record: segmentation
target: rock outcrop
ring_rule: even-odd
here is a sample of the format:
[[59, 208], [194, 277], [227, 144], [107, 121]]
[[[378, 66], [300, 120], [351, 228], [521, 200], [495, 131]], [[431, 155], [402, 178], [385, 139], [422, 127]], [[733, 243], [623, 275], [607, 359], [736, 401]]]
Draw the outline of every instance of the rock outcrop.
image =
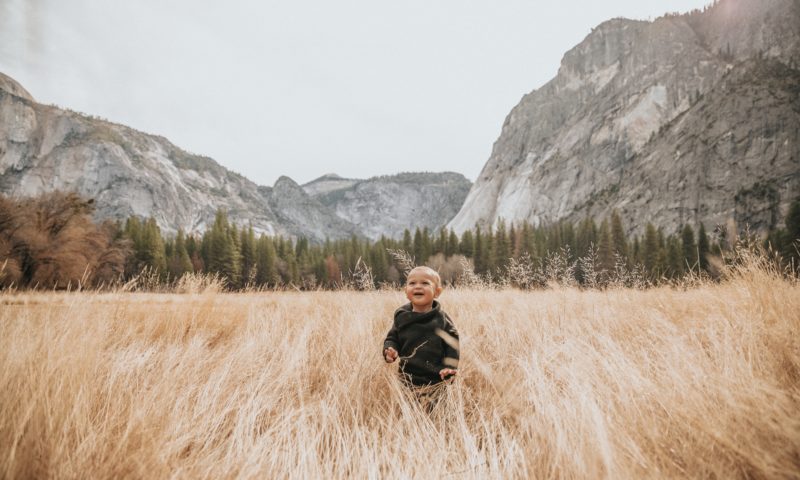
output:
[[218, 208], [226, 208], [231, 218], [251, 222], [257, 230], [271, 234], [287, 232], [277, 222], [276, 216], [254, 183], [222, 167], [210, 158], [187, 153], [161, 137], [145, 134], [127, 127], [32, 101], [29, 96], [18, 96], [14, 91], [0, 89], [0, 192], [17, 197], [32, 196], [54, 190], [73, 191], [96, 200], [98, 219], [123, 219], [133, 215], [155, 218], [162, 230], [173, 232], [180, 228], [189, 232], [202, 231], [209, 227]]
[[2, 73], [0, 73], [0, 90], [8, 92], [15, 96], [22, 98], [31, 102], [35, 101], [34, 100], [30, 93], [25, 89], [17, 82], [13, 79]]
[[641, 232], [647, 220], [672, 232], [683, 222], [704, 222], [707, 226], [732, 220], [758, 228], [776, 227], [791, 201], [799, 194], [800, 158], [798, 76], [800, 36], [800, 4], [793, 0], [723, 0], [703, 12], [665, 16], [653, 22], [614, 19], [600, 25], [580, 44], [565, 54], [556, 77], [538, 90], [526, 95], [507, 117], [491, 155], [457, 216], [448, 225], [457, 231], [495, 224], [499, 220], [537, 224], [562, 220], [578, 220], [586, 216], [603, 217], [618, 209], [630, 232]]
[[308, 238], [315, 241], [337, 238], [395, 236], [405, 228], [443, 226], [456, 214], [471, 184], [459, 174], [408, 174], [364, 180], [347, 180], [330, 174], [301, 187], [287, 177], [281, 177], [273, 187], [259, 186], [242, 176], [226, 169], [210, 158], [185, 152], [162, 137], [146, 134], [125, 126], [36, 102], [26, 90], [11, 78], [0, 74], [0, 193], [17, 197], [33, 196], [53, 190], [73, 191], [96, 200], [96, 219], [124, 219], [131, 216], [154, 217], [163, 231], [173, 233], [180, 229], [189, 232], [202, 232], [209, 228], [219, 207], [225, 209], [230, 219], [240, 225], [253, 225], [255, 232]]
[[[317, 240], [323, 240], [327, 238], [345, 238], [353, 235], [363, 236], [362, 232], [353, 224], [337, 216], [334, 211], [306, 193], [306, 191], [289, 177], [281, 176], [272, 188], [260, 186], [259, 190], [268, 201], [276, 213], [281, 225], [286, 229], [296, 234]], [[335, 235], [330, 234], [335, 231]]]
[[376, 239], [383, 235], [392, 238], [401, 238], [404, 229], [417, 227], [435, 230], [445, 225], [459, 210], [472, 184], [461, 174], [449, 172], [438, 173], [416, 172], [376, 177], [365, 180], [344, 179], [335, 175], [326, 175], [304, 185], [304, 189], [322, 203], [335, 211], [337, 216], [355, 225], [369, 238]]

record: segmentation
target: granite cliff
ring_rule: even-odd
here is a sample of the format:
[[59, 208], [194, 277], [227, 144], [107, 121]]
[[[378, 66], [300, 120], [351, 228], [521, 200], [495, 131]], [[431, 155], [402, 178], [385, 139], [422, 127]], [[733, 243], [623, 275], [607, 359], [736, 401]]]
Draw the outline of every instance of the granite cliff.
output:
[[800, 192], [800, 72], [800, 3], [795, 0], [723, 0], [701, 12], [664, 16], [652, 22], [612, 19], [595, 28], [585, 40], [564, 55], [557, 76], [541, 88], [524, 96], [508, 115], [489, 158], [462, 207], [449, 226], [459, 232], [477, 225], [494, 225], [500, 219], [537, 224], [563, 220], [577, 221], [586, 216], [605, 217], [618, 210], [630, 232], [641, 232], [647, 220], [672, 232], [683, 222], [704, 222], [707, 227], [732, 221], [760, 229], [778, 226], [790, 203]]
[[[180, 228], [188, 232], [202, 232], [210, 226], [219, 207], [227, 210], [230, 219], [240, 225], [251, 224], [257, 232], [307, 237], [317, 241], [355, 236], [377, 237], [397, 234], [399, 222], [405, 222], [402, 228], [420, 226], [439, 227], [447, 223], [458, 210], [470, 186], [467, 180], [455, 174], [417, 175], [417, 189], [409, 188], [404, 177], [378, 179], [344, 181], [324, 191], [321, 179], [303, 188], [287, 177], [281, 177], [273, 187], [259, 186], [241, 175], [226, 169], [210, 158], [185, 152], [162, 137], [143, 133], [122, 125], [59, 108], [40, 104], [20, 85], [8, 76], [0, 74], [0, 193], [16, 197], [34, 196], [52, 190], [74, 191], [96, 200], [98, 219], [124, 219], [132, 215], [155, 218], [162, 230], [169, 233]], [[416, 216], [412, 213], [420, 201], [412, 198], [415, 192], [431, 195], [439, 203], [434, 213]], [[370, 204], [379, 206], [379, 213], [369, 213]], [[339, 193], [348, 204], [331, 199]], [[397, 192], [408, 195], [409, 202]]]
[[365, 180], [344, 179], [335, 175], [326, 175], [304, 185], [306, 192], [326, 206], [331, 208], [338, 216], [357, 226], [359, 230], [372, 239], [376, 239], [383, 235], [394, 238], [400, 238], [405, 228], [426, 227], [433, 231], [446, 224], [459, 210], [472, 184], [461, 174], [450, 172], [437, 173], [425, 172], [415, 172], [375, 177]]

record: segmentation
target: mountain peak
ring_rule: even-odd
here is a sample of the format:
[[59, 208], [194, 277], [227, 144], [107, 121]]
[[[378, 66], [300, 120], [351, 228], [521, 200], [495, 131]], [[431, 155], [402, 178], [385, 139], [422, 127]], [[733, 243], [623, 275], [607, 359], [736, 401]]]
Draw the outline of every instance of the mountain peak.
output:
[[277, 189], [280, 188], [284, 188], [301, 189], [300, 185], [289, 177], [282, 174], [276, 181], [273, 188]]
[[34, 102], [35, 101], [30, 93], [24, 88], [20, 84], [10, 77], [0, 72], [0, 90], [3, 90], [11, 94], [29, 101]]
[[313, 181], [324, 180], [337, 180], [342, 179], [344, 178], [335, 173], [326, 173], [315, 180]]
[[502, 218], [507, 222], [551, 223], [563, 220], [574, 222], [586, 217], [600, 219], [617, 210], [630, 230], [640, 233], [648, 221], [669, 231], [687, 223], [712, 225], [730, 220], [762, 229], [775, 227], [773, 219], [779, 219], [796, 193], [799, 178], [794, 126], [798, 124], [797, 112], [786, 105], [796, 105], [796, 65], [800, 63], [800, 4], [795, 0], [723, 0], [701, 12], [665, 15], [653, 21], [615, 19], [603, 23], [564, 55], [557, 76], [541, 88], [524, 96], [508, 115], [487, 162], [462, 207], [448, 226], [460, 232], [477, 225], [493, 226]]

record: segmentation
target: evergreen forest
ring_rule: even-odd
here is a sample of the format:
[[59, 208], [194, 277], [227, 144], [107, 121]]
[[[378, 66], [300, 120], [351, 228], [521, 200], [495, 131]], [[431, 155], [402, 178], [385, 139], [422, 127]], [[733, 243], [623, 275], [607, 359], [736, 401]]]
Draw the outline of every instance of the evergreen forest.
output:
[[799, 260], [800, 200], [794, 202], [785, 220], [786, 228], [770, 231], [765, 237], [752, 237], [731, 227], [716, 226], [709, 232], [704, 225], [685, 225], [677, 232], [668, 232], [647, 223], [641, 236], [629, 237], [618, 213], [602, 219], [587, 218], [576, 224], [562, 222], [541, 226], [500, 222], [492, 230], [478, 227], [458, 235], [451, 230], [407, 229], [400, 239], [381, 238], [376, 241], [355, 237], [312, 244], [308, 239], [256, 234], [250, 226], [236, 226], [221, 209], [211, 227], [201, 235], [185, 234], [163, 235], [153, 218], [132, 217], [123, 222], [93, 223], [94, 202], [70, 193], [53, 193], [33, 199], [15, 200], [0, 196], [0, 287], [61, 289], [116, 286], [147, 274], [150, 286], [168, 287], [187, 274], [215, 275], [228, 290], [289, 288], [305, 290], [350, 288], [365, 289], [400, 285], [405, 271], [413, 264], [426, 264], [439, 271], [446, 285], [494, 285], [533, 289], [554, 282], [597, 288], [610, 285], [647, 286], [705, 276], [715, 278], [732, 251], [743, 242], [759, 247], [788, 273], [797, 274]]

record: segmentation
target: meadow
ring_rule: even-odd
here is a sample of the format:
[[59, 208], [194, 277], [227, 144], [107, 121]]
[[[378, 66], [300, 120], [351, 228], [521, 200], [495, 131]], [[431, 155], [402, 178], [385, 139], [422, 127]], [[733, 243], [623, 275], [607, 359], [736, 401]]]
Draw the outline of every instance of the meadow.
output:
[[384, 363], [379, 352], [393, 312], [405, 300], [399, 291], [278, 292], [165, 294], [120, 292], [0, 292], [0, 478], [800, 478], [800, 285], [763, 268], [742, 269], [721, 282], [680, 287], [592, 290], [558, 287], [535, 291], [448, 289], [440, 299], [460, 330], [462, 359], [458, 378], [441, 391], [434, 411], [427, 413], [397, 380], [395, 366]]

